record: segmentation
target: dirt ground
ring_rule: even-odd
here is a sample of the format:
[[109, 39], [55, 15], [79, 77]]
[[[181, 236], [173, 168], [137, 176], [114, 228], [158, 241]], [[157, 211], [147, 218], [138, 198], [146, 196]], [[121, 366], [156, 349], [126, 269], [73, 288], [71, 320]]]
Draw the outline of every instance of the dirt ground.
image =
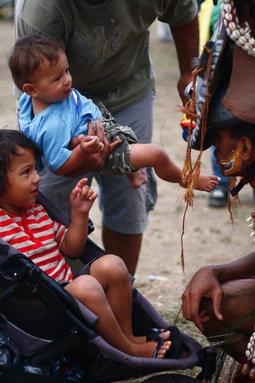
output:
[[[154, 211], [150, 213], [149, 223], [144, 236], [143, 245], [136, 276], [136, 285], [160, 313], [173, 322], [180, 307], [180, 298], [184, 288], [195, 270], [204, 265], [225, 262], [247, 254], [252, 251], [254, 247], [246, 220], [253, 208], [253, 191], [247, 186], [240, 196], [240, 206], [235, 210], [233, 227], [227, 209], [216, 209], [208, 208], [207, 203], [208, 194], [200, 192], [196, 192], [193, 208], [188, 211], [184, 238], [185, 260], [185, 274], [182, 273], [180, 260], [181, 248], [180, 240], [184, 207], [183, 198], [183, 189], [175, 185], [158, 180], [158, 201]], [[181, 130], [179, 126], [181, 115], [179, 111], [180, 101], [177, 94], [176, 87], [178, 72], [174, 44], [158, 43], [155, 34], [155, 25], [152, 29], [151, 53], [155, 68], [157, 94], [155, 112], [154, 142], [161, 144], [167, 151], [174, 161], [182, 166], [185, 148], [185, 144], [181, 137]], [[15, 109], [15, 99], [12, 95], [12, 84], [9, 72], [7, 68], [7, 54], [13, 42], [13, 26], [11, 20], [2, 19], [0, 23], [0, 47], [1, 51], [0, 60], [0, 128], [6, 127], [15, 128], [16, 124]], [[100, 215], [96, 206], [91, 215], [97, 231], [91, 236], [100, 244]], [[195, 330], [193, 325], [186, 323], [180, 317], [179, 324], [190, 334], [203, 341], [199, 333]], [[203, 160], [203, 173], [211, 173], [209, 157], [209, 153], [204, 153]]]

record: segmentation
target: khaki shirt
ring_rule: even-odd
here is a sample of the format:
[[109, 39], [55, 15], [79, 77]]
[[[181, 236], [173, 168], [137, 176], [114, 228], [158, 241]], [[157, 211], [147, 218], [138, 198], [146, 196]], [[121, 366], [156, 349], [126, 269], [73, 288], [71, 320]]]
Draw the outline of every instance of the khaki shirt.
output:
[[92, 5], [84, 0], [17, 0], [16, 9], [16, 29], [17, 37], [34, 34], [47, 36], [55, 39], [63, 45], [67, 55], [73, 80], [73, 86], [83, 94], [95, 101], [101, 100], [112, 112], [121, 110], [144, 98], [147, 92], [154, 87], [154, 78], [149, 55], [149, 28], [156, 18], [172, 25], [183, 25], [193, 20], [197, 13], [196, 0], [107, 0], [99, 5]]

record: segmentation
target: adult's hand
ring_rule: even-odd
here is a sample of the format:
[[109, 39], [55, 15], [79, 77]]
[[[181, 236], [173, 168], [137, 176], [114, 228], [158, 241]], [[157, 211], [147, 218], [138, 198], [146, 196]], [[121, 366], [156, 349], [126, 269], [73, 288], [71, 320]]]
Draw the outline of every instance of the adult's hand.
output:
[[[106, 134], [105, 136], [104, 130], [102, 125], [98, 120], [96, 123], [95, 133], [98, 137], [100, 141], [104, 144], [104, 150], [106, 154], [106, 156], [110, 154], [122, 141], [120, 139], [115, 141], [111, 143], [109, 143], [109, 139], [108, 141]], [[89, 128], [90, 130], [90, 127]]]
[[202, 298], [210, 298], [212, 301], [214, 313], [218, 321], [223, 319], [221, 312], [221, 304], [223, 295], [223, 291], [213, 267], [208, 266], [200, 269], [196, 272], [187, 286], [182, 296], [182, 312], [185, 319], [193, 321], [198, 328], [203, 332], [204, 327], [202, 322], [206, 320], [202, 318], [200, 311], [200, 306]]
[[89, 171], [87, 172], [93, 171], [100, 170], [103, 166], [105, 162], [108, 155], [122, 142], [121, 140], [117, 140], [110, 144], [104, 132], [102, 125], [99, 121], [93, 122], [91, 121], [88, 125], [88, 135], [91, 136], [97, 136], [100, 141], [103, 145], [99, 152], [93, 153], [89, 153], [85, 163], [82, 166], [82, 171]]
[[182, 101], [183, 105], [185, 105], [189, 99], [184, 95], [184, 92], [186, 87], [192, 80], [192, 76], [190, 72], [189, 72], [181, 75], [179, 79], [177, 84], [177, 88], [179, 93], [179, 95]]

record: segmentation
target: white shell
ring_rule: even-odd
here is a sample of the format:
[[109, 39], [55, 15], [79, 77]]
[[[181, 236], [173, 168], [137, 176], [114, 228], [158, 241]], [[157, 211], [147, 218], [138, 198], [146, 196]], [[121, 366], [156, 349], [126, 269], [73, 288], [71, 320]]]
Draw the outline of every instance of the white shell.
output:
[[231, 8], [232, 8], [230, 4], [229, 3], [225, 3], [227, 4], [224, 4], [224, 10], [229, 13], [230, 11], [231, 13]]
[[230, 24], [228, 25], [229, 27], [232, 31], [236, 31], [236, 24], [232, 21], [228, 23]]
[[232, 21], [232, 17], [231, 13], [227, 13], [226, 12], [225, 17], [228, 21]]
[[239, 40], [241, 43], [241, 44], [245, 45], [247, 42], [247, 38], [246, 40], [245, 36], [241, 35], [243, 36], [240, 36]]

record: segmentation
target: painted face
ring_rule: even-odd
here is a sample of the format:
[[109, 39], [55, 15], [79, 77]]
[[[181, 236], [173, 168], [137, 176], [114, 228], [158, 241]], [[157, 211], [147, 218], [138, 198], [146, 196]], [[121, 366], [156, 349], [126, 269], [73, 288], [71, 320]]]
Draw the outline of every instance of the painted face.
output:
[[20, 214], [20, 208], [28, 208], [35, 202], [38, 192], [40, 177], [37, 173], [35, 169], [35, 156], [32, 150], [19, 147], [17, 155], [11, 157], [11, 163], [7, 175], [8, 182], [7, 189], [6, 193], [0, 197], [0, 206], [8, 212], [16, 214]]
[[242, 161], [242, 147], [238, 144], [237, 139], [231, 136], [228, 130], [220, 129], [217, 131], [217, 135], [214, 142], [215, 150], [214, 152], [217, 163], [220, 165], [222, 173], [226, 176], [241, 175]]
[[69, 71], [69, 65], [65, 54], [61, 52], [58, 60], [54, 65], [47, 60], [42, 61], [41, 65], [35, 72], [33, 78], [33, 85], [36, 93], [35, 95], [40, 102], [47, 103], [51, 103], [55, 102], [62, 101], [67, 98], [71, 91], [72, 82], [72, 78]]

